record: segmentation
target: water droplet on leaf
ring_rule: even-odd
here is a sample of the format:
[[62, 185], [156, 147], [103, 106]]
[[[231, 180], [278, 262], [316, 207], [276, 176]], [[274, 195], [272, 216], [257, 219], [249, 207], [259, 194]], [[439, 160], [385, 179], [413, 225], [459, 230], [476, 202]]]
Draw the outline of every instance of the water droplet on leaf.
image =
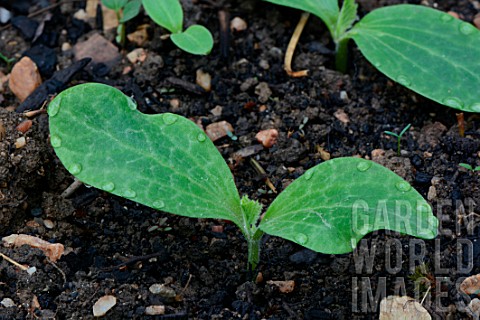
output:
[[455, 97], [448, 97], [443, 100], [443, 103], [448, 106], [457, 109], [461, 109], [464, 105], [464, 104], [459, 98]]
[[113, 182], [109, 182], [105, 184], [102, 187], [102, 189], [108, 192], [110, 192], [114, 190], [115, 186]]
[[61, 147], [62, 143], [62, 141], [60, 137], [56, 135], [52, 135], [50, 139], [51, 145], [55, 148]]
[[199, 133], [197, 136], [197, 140], [200, 142], [204, 142], [206, 139], [206, 135], [203, 133]]
[[82, 169], [82, 166], [80, 164], [76, 163], [76, 164], [71, 165], [69, 168], [70, 173], [74, 175], [76, 175], [80, 173]]
[[300, 244], [303, 245], [307, 243], [308, 241], [308, 236], [302, 233], [298, 233], [298, 234], [294, 236], [295, 241]]
[[137, 109], [137, 105], [135, 101], [132, 97], [129, 97], [127, 98], [128, 104], [127, 104], [129, 109], [132, 110], [132, 111]]
[[465, 22], [466, 23], [461, 23], [459, 29], [461, 33], [465, 35], [469, 35], [473, 33], [475, 31], [475, 27], [474, 26], [470, 24]]
[[307, 173], [306, 171], [304, 175], [306, 180], [310, 180], [312, 177], [314, 173], [314, 170], [311, 169], [307, 171]]
[[407, 86], [407, 87], [411, 85], [411, 82], [408, 77], [404, 76], [405, 75], [402, 75], [398, 76], [396, 80], [398, 80], [396, 81], [402, 85]]
[[381, 67], [381, 63], [380, 62], [376, 62], [375, 61], [374, 66], [377, 68]]
[[411, 185], [408, 182], [404, 181], [401, 181], [396, 183], [396, 187], [399, 191], [406, 192], [412, 189]]
[[48, 107], [47, 111], [49, 116], [53, 117], [57, 115], [59, 111], [60, 107], [61, 98], [56, 98]]
[[136, 192], [130, 189], [128, 189], [124, 191], [123, 196], [127, 198], [133, 198], [137, 196]]
[[368, 170], [372, 165], [372, 163], [368, 161], [363, 161], [357, 164], [357, 170], [361, 172], [364, 172]]
[[454, 19], [453, 16], [452, 16], [448, 14], [442, 14], [441, 19], [444, 22], [448, 22], [453, 20]]
[[165, 207], [165, 205], [164, 201], [160, 200], [156, 200], [158, 201], [153, 202], [152, 206], [157, 209], [161, 209]]
[[165, 114], [163, 117], [163, 119], [165, 123], [165, 124], [170, 125], [174, 124], [177, 120], [178, 119], [176, 115], [172, 114]]

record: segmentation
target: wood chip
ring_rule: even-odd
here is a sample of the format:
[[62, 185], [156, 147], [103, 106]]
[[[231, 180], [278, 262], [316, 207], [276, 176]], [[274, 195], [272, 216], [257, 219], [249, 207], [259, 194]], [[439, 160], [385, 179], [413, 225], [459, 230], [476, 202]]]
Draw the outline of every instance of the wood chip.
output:
[[22, 103], [37, 87], [41, 85], [42, 81], [39, 71], [35, 63], [28, 57], [23, 57], [20, 61], [15, 64], [10, 75], [9, 84], [9, 88]]
[[36, 237], [24, 234], [14, 234], [2, 238], [4, 246], [9, 247], [18, 247], [24, 245], [28, 245], [34, 248], [37, 248], [43, 251], [46, 256], [53, 262], [55, 262], [63, 255], [64, 251], [64, 245], [57, 243], [53, 244], [51, 243]]

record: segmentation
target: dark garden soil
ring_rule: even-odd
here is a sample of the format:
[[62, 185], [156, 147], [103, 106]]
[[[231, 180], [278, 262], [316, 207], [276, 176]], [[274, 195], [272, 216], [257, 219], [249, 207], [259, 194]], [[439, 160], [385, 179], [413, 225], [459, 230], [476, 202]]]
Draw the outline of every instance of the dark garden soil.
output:
[[[54, 264], [48, 261], [42, 251], [25, 246], [17, 248], [0, 247], [0, 252], [20, 263], [38, 269], [31, 276], [3, 259], [0, 263], [0, 299], [11, 298], [16, 306], [0, 306], [0, 319], [92, 319], [92, 305], [107, 293], [117, 298], [117, 303], [106, 315], [107, 319], [155, 318], [144, 313], [149, 305], [165, 305], [165, 314], [156, 319], [378, 319], [378, 298], [385, 294], [409, 295], [421, 301], [430, 286], [423, 304], [433, 317], [439, 319], [468, 319], [465, 307], [470, 298], [460, 294], [456, 288], [463, 277], [480, 273], [480, 246], [476, 203], [480, 201], [479, 175], [458, 167], [459, 162], [480, 165], [480, 120], [475, 114], [466, 114], [466, 137], [459, 136], [455, 111], [426, 99], [391, 81], [373, 68], [352, 45], [350, 71], [345, 76], [333, 70], [332, 44], [325, 28], [318, 19], [311, 17], [294, 56], [294, 69], [310, 69], [310, 76], [295, 79], [288, 77], [283, 69], [283, 55], [301, 12], [258, 1], [196, 1], [184, 0], [186, 24], [199, 23], [208, 27], [214, 35], [215, 47], [209, 56], [193, 56], [176, 49], [169, 40], [160, 40], [161, 30], [142, 15], [127, 24], [127, 34], [145, 22], [150, 24], [150, 40], [143, 45], [148, 55], [144, 62], [133, 65], [124, 57], [137, 46], [128, 41], [120, 62], [110, 68], [103, 66], [78, 72], [67, 86], [93, 81], [110, 84], [135, 97], [142, 113], [174, 112], [190, 118], [203, 126], [224, 120], [232, 124], [236, 138], [226, 137], [215, 142], [233, 172], [239, 191], [268, 205], [276, 196], [264, 182], [267, 176], [279, 192], [307, 169], [331, 157], [357, 156], [375, 160], [401, 175], [429, 200], [443, 224], [436, 240], [426, 241], [383, 231], [368, 235], [355, 253], [334, 256], [317, 253], [280, 238], [265, 236], [257, 275], [246, 272], [246, 243], [238, 229], [227, 221], [184, 218], [161, 212], [83, 185], [66, 198], [60, 195], [74, 180], [58, 160], [49, 144], [47, 114], [36, 115], [30, 130], [22, 135], [15, 127], [27, 117], [14, 111], [21, 104], [6, 86], [0, 92], [0, 236], [24, 233], [64, 245], [67, 253]], [[73, 65], [73, 53], [63, 43], [74, 45], [97, 31], [113, 42], [113, 32], [104, 34], [96, 27], [73, 18], [73, 14], [85, 6], [85, 1], [76, 1], [46, 10], [32, 19], [40, 22], [51, 16], [41, 35], [32, 44], [18, 28], [0, 26], [0, 53], [18, 59], [28, 50], [41, 44], [51, 49], [57, 60], [52, 70], [40, 68], [44, 81], [51, 78], [53, 71]], [[428, 2], [422, 4], [457, 13], [469, 23], [478, 12], [479, 1], [468, 0]], [[229, 33], [229, 43], [221, 42], [219, 15], [221, 10], [245, 20], [249, 27], [244, 31]], [[238, 151], [259, 144], [254, 137], [258, 131], [272, 128], [279, 130], [279, 141], [271, 148], [255, 148], [249, 157], [238, 156]], [[380, 6], [418, 1], [382, 0], [360, 0], [360, 16]], [[197, 68], [212, 75], [212, 91], [207, 93], [194, 84]], [[396, 141], [382, 132], [386, 130], [398, 132], [409, 123], [413, 125], [403, 138], [401, 156], [396, 156]], [[56, 1], [26, 1], [28, 13], [34, 13]], [[293, 292], [282, 293], [271, 281], [295, 281]], [[249, 159], [254, 158], [266, 171], [266, 176], [257, 174]], [[162, 292], [155, 294], [148, 289], [154, 284], [165, 284]], [[16, 149], [15, 140], [26, 136], [26, 145]], [[7, 75], [9, 68], [2, 61], [0, 70]], [[34, 296], [40, 307], [33, 304]], [[133, 68], [124, 74], [125, 67]]]

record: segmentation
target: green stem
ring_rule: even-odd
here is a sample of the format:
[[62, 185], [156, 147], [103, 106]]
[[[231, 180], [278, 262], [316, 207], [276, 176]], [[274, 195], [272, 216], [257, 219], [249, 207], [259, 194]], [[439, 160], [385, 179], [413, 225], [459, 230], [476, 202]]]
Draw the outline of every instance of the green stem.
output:
[[261, 239], [264, 233], [258, 229], [257, 229], [254, 234], [250, 237], [247, 238], [248, 250], [248, 266], [251, 271], [255, 270], [260, 260], [260, 251]]
[[347, 69], [348, 57], [348, 44], [349, 38], [343, 38], [337, 41], [336, 42], [336, 49], [335, 62], [337, 71], [339, 71], [343, 73], [346, 73]]

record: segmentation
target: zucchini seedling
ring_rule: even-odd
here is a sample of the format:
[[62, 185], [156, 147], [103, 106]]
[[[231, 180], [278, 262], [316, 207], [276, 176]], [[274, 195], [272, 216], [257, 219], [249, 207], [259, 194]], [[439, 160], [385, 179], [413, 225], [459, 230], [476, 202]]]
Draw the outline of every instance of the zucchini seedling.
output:
[[264, 0], [269, 2], [302, 10], [314, 14], [324, 22], [332, 36], [336, 51], [336, 68], [344, 73], [347, 68], [347, 46], [350, 39], [354, 40], [361, 52], [372, 65], [391, 79], [424, 96], [446, 106], [468, 112], [480, 112], [480, 97], [477, 90], [480, 85], [480, 65], [477, 60], [480, 55], [480, 31], [473, 25], [455, 18], [445, 12], [419, 5], [401, 4], [375, 9], [354, 24], [357, 17], [357, 4], [352, 0], [344, 0], [340, 10], [338, 0]]
[[230, 220], [239, 227], [248, 244], [248, 264], [253, 269], [258, 264], [260, 255], [260, 243], [264, 233], [279, 236], [318, 252], [337, 254], [351, 252], [363, 236], [372, 231], [380, 229], [388, 229], [426, 239], [434, 238], [437, 233], [438, 222], [427, 202], [408, 183], [385, 167], [364, 159], [349, 157], [330, 160], [307, 170], [302, 176], [288, 186], [272, 203], [261, 218], [262, 204], [245, 196], [240, 197], [232, 174], [223, 158], [213, 143], [195, 123], [179, 115], [168, 113], [148, 115], [139, 112], [134, 101], [115, 88], [101, 84], [91, 83], [76, 86], [62, 92], [49, 104], [50, 141], [58, 157], [68, 171], [84, 183], [164, 212], [195, 218], [210, 218]]
[[402, 137], [405, 133], [411, 126], [411, 124], [408, 124], [399, 134], [389, 131], [384, 131], [385, 134], [392, 136], [397, 138], [397, 155], [400, 156], [401, 152], [401, 139]]

